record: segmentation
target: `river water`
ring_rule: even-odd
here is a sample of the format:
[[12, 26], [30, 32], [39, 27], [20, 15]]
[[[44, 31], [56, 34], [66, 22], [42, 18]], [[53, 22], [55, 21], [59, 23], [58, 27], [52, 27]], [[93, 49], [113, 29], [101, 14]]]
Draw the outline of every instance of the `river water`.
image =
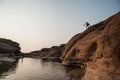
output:
[[[70, 79], [67, 73], [66, 72], [65, 67], [60, 64], [61, 63], [53, 62], [45, 62], [40, 59], [30, 58], [22, 58], [24, 59], [19, 59], [12, 63], [7, 63], [3, 65], [2, 66], [0, 69], [0, 80], [70, 80]], [[5, 68], [2, 68], [3, 67]]]

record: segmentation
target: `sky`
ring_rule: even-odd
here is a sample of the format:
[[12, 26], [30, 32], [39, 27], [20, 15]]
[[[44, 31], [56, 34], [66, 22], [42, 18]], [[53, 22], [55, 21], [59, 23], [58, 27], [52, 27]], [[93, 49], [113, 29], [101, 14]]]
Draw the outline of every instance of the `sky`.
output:
[[10, 39], [19, 43], [21, 48], [21, 51], [24, 52], [29, 52], [35, 50], [40, 50], [41, 48], [55, 46], [59, 46], [60, 44], [67, 43], [71, 37], [78, 33], [82, 32], [85, 30], [85, 26], [82, 25], [87, 21], [92, 25], [98, 23], [103, 20], [107, 18], [120, 11], [120, 0], [0, 0], [0, 37]]

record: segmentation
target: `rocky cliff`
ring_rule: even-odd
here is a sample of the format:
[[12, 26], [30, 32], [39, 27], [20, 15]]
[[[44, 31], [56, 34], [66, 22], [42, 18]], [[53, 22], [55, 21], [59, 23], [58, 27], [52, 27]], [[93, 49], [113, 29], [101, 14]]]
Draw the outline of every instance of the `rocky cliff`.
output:
[[11, 40], [7, 39], [0, 38], [0, 57], [10, 57], [15, 56], [20, 54], [20, 48], [18, 43]]
[[[99, 23], [89, 27], [89, 28], [82, 33], [80, 33], [74, 36], [65, 46], [65, 49], [62, 58], [63, 59], [62, 64], [67, 65], [80, 66], [83, 68], [85, 68], [85, 74], [83, 78], [83, 80], [120, 80], [120, 12], [103, 21]], [[82, 79], [77, 79], [80, 80]]]

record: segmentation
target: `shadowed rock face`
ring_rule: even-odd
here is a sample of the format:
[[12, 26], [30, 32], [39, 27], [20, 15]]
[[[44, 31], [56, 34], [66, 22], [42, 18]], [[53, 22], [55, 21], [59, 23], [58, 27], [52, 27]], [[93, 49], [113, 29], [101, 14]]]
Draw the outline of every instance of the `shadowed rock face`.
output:
[[0, 38], [0, 55], [1, 57], [5, 57], [12, 56], [19, 55], [20, 51], [20, 49], [19, 44], [13, 41], [6, 39]]
[[71, 65], [84, 67], [86, 70], [85, 74], [83, 78], [83, 80], [120, 80], [120, 12], [116, 14], [107, 19], [106, 20], [99, 23], [90, 27], [85, 31], [76, 35], [66, 44], [64, 52], [62, 58], [63, 59], [62, 64], [67, 65]]

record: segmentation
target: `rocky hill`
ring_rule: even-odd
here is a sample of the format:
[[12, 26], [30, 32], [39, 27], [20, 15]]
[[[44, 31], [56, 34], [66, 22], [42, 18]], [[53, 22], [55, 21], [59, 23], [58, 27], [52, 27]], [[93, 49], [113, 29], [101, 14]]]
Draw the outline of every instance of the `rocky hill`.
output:
[[53, 46], [50, 48], [44, 48], [40, 50], [34, 51], [33, 51], [29, 53], [24, 54], [25, 57], [31, 57], [44, 58], [56, 57], [60, 58], [62, 55], [64, 48], [65, 44], [61, 44], [60, 46]]
[[[76, 35], [65, 45], [65, 49], [63, 53], [62, 60], [62, 64], [66, 65], [79, 66], [82, 68], [85, 68], [85, 74], [83, 78], [83, 80], [120, 80], [120, 12], [103, 21], [99, 23], [89, 27], [89, 28], [82, 33], [80, 33]], [[80, 80], [82, 79], [77, 79]]]
[[15, 56], [20, 54], [20, 48], [18, 43], [11, 40], [7, 39], [0, 38], [0, 57], [10, 57]]

